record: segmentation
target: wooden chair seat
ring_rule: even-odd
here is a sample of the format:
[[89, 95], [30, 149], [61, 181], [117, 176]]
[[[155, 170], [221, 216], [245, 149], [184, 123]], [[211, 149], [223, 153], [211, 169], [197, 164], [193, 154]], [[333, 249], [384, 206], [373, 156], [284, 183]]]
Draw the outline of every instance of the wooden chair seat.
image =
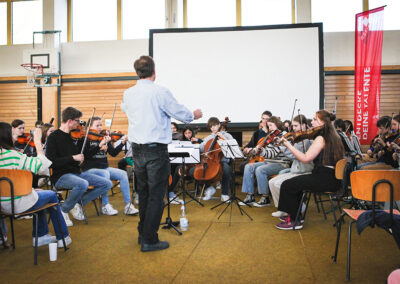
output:
[[[356, 221], [358, 220], [359, 216], [363, 213], [367, 211], [368, 210], [359, 210], [347, 209], [343, 209], [344, 212], [351, 218]], [[400, 211], [399, 211], [395, 209], [393, 210], [393, 214], [400, 215]], [[383, 210], [388, 213], [391, 211], [389, 210]]]
[[[24, 216], [32, 214], [43, 210], [57, 205], [59, 203], [50, 203], [48, 204], [47, 204], [43, 206], [42, 207], [32, 211], [24, 212], [20, 213], [16, 213], [13, 215], [20, 216]], [[5, 212], [0, 212], [0, 214], [11, 216], [13, 214], [3, 213]]]

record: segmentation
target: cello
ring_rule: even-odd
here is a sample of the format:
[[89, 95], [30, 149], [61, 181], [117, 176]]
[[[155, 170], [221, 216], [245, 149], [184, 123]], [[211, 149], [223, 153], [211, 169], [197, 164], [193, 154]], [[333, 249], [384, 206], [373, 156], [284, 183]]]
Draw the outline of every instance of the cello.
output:
[[[223, 156], [220, 146], [217, 142], [218, 136], [216, 135], [214, 139], [208, 141], [205, 145], [204, 154], [201, 160], [200, 164], [196, 165], [193, 176], [197, 181], [206, 182], [210, 182], [212, 183], [222, 179], [223, 169], [221, 165], [221, 160]], [[224, 122], [219, 126], [218, 132], [230, 122], [228, 117], [226, 117]]]

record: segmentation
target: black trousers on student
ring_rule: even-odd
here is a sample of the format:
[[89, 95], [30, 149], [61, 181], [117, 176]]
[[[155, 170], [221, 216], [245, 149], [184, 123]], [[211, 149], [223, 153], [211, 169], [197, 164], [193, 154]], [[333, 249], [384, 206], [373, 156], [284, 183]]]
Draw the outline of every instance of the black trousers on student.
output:
[[339, 190], [340, 184], [340, 180], [337, 180], [335, 176], [335, 170], [331, 168], [321, 166], [317, 166], [312, 172], [311, 174], [303, 175], [296, 177], [290, 179], [283, 182], [281, 186], [280, 196], [279, 201], [278, 210], [288, 213], [292, 218], [295, 218], [299, 207], [303, 191], [304, 190], [309, 190], [313, 192], [335, 192]]
[[142, 243], [153, 244], [158, 242], [158, 231], [163, 212], [164, 204], [164, 198], [168, 185], [168, 181], [170, 173], [170, 165], [167, 147], [166, 144], [153, 143], [151, 144], [133, 144], [132, 148], [133, 152], [134, 172], [137, 179], [137, 191], [139, 194], [139, 212], [140, 220], [138, 226], [139, 235], [142, 237]]

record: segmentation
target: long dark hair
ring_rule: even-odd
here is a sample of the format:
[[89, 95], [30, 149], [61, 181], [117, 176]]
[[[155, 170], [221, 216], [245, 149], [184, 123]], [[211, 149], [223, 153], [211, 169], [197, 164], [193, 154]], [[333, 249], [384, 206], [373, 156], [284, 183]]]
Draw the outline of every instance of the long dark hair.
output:
[[47, 139], [47, 133], [50, 128], [54, 127], [54, 125], [47, 123], [46, 123], [41, 127], [42, 129], [42, 135], [41, 140], [43, 145]]
[[13, 144], [12, 135], [12, 126], [8, 123], [4, 122], [0, 122], [0, 148], [9, 150], [14, 148]]
[[192, 134], [191, 138], [195, 137], [195, 134], [193, 128], [190, 126], [185, 126], [182, 132], [182, 139], [180, 140], [185, 141], [190, 141], [190, 139], [187, 139], [185, 135], [186, 130], [190, 130]]
[[324, 122], [324, 126], [323, 137], [325, 141], [324, 153], [323, 158], [323, 164], [328, 164], [331, 160], [335, 164], [340, 160], [344, 158], [344, 148], [341, 140], [336, 131], [333, 127], [331, 122], [335, 119], [334, 115], [325, 110], [320, 110], [315, 113], [319, 119]]

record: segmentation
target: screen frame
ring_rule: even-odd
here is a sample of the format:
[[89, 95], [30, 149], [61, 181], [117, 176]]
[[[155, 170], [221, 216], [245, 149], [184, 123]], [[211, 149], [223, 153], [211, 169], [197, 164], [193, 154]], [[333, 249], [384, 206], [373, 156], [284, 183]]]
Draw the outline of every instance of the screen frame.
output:
[[[323, 30], [323, 23], [303, 23], [301, 24], [290, 24], [274, 25], [252, 26], [239, 26], [227, 27], [205, 28], [178, 28], [156, 29], [149, 29], [149, 56], [153, 57], [154, 49], [153, 43], [154, 43], [153, 37], [157, 34], [162, 33], [178, 33], [215, 32], [236, 31], [259, 30], [269, 30], [286, 29], [309, 28], [318, 28], [318, 38], [319, 60], [319, 109], [324, 109], [324, 53]], [[231, 128], [237, 128], [250, 127], [258, 124], [258, 122], [252, 123], [246, 122], [242, 123], [230, 123], [229, 126]], [[205, 124], [201, 123], [198, 125], [204, 127]]]

